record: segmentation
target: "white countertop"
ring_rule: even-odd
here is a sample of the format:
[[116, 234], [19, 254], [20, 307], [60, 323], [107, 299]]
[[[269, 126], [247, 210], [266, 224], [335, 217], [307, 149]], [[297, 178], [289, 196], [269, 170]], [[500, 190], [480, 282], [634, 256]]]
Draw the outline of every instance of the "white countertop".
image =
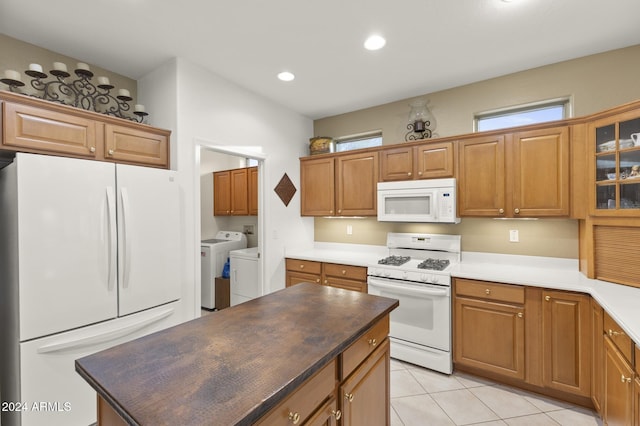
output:
[[[577, 260], [545, 257], [495, 254], [487, 253], [462, 252], [462, 262], [451, 269], [452, 277], [465, 278], [580, 292], [590, 294], [621, 327], [633, 341], [640, 345], [640, 288], [631, 287], [598, 280], [589, 279], [580, 272]], [[284, 257], [306, 260], [362, 266], [373, 264], [389, 253], [386, 246], [328, 243], [315, 243], [314, 248], [298, 250], [287, 250]]]

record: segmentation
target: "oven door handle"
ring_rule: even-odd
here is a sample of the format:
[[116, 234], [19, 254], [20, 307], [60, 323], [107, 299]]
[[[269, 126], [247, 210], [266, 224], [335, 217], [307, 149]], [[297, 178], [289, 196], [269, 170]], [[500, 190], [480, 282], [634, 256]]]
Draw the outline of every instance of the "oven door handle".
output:
[[367, 284], [372, 287], [376, 287], [394, 291], [394, 292], [409, 295], [419, 295], [432, 296], [443, 297], [448, 296], [448, 290], [435, 290], [425, 289], [418, 286], [406, 286], [399, 284], [385, 284], [378, 280], [369, 280], [371, 281]]

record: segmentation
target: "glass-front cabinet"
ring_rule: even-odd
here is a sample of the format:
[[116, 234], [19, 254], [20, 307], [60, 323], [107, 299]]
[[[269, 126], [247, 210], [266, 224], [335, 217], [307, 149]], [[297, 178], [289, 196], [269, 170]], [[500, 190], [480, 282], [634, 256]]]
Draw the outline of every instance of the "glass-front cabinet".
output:
[[595, 181], [594, 214], [599, 215], [624, 216], [631, 216], [640, 215], [640, 111], [635, 111], [596, 121], [592, 124], [591, 136], [595, 139]]

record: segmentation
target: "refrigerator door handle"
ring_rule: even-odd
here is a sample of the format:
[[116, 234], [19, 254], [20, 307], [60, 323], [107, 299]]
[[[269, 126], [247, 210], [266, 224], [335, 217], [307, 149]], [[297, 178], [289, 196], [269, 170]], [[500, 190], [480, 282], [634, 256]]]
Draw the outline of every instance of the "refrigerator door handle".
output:
[[108, 289], [109, 291], [113, 290], [116, 282], [117, 258], [117, 239], [116, 218], [115, 195], [114, 188], [109, 185], [106, 189], [107, 204], [108, 212], [108, 274]]
[[127, 189], [123, 187], [120, 189], [121, 193], [122, 207], [123, 216], [122, 218], [123, 226], [122, 226], [124, 241], [124, 254], [123, 278], [122, 287], [126, 289], [129, 285], [129, 280], [131, 261], [131, 239], [130, 234], [132, 233], [127, 230], [131, 226], [130, 219], [130, 208]]
[[49, 344], [42, 346], [37, 349], [37, 353], [43, 354], [57, 352], [105, 343], [133, 333], [151, 324], [169, 316], [174, 313], [174, 308], [172, 307], [159, 312], [153, 316], [142, 321], [124, 326], [119, 328], [95, 335], [76, 339], [67, 340], [62, 342]]

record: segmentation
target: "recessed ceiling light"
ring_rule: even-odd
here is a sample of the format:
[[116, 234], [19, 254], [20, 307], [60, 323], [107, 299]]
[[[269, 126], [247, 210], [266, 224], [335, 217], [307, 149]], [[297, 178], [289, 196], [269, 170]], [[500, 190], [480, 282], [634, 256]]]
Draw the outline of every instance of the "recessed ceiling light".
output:
[[386, 40], [382, 37], [378, 35], [372, 35], [365, 41], [364, 46], [367, 50], [378, 50], [385, 46], [386, 42]]
[[285, 82], [291, 81], [295, 79], [295, 75], [293, 73], [286, 71], [282, 72], [281, 72], [276, 76], [282, 81], [287, 81]]

